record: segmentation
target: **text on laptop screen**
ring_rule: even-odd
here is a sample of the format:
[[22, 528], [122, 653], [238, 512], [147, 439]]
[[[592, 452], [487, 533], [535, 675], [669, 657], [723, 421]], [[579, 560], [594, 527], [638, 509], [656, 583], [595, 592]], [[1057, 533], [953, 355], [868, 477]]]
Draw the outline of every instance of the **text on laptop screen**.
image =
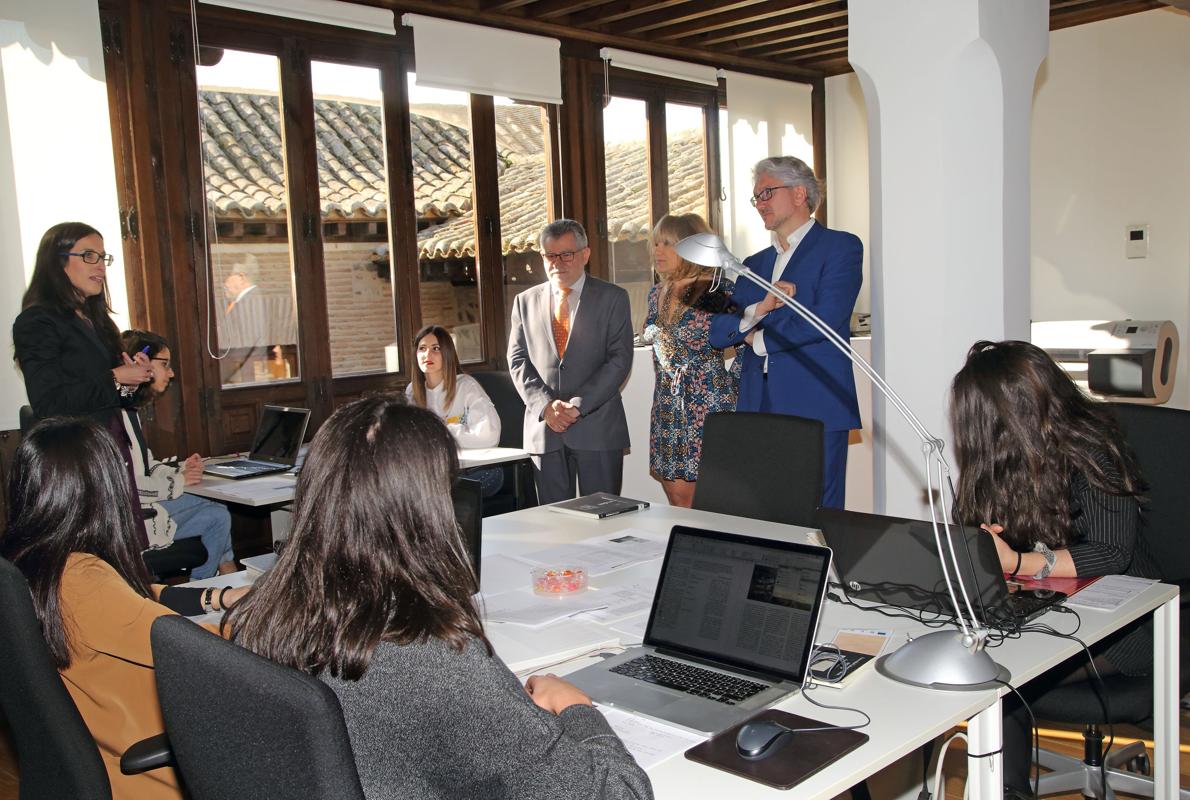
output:
[[715, 537], [712, 532], [685, 533], [679, 526], [673, 531], [646, 638], [646, 645], [678, 647], [720, 661], [777, 673], [789, 680], [802, 681], [825, 591], [830, 553], [829, 549], [774, 541], [771, 546], [754, 537]]
[[294, 462], [300, 448], [302, 435], [308, 411], [301, 409], [290, 409], [266, 405], [263, 410], [250, 457], [256, 460]]

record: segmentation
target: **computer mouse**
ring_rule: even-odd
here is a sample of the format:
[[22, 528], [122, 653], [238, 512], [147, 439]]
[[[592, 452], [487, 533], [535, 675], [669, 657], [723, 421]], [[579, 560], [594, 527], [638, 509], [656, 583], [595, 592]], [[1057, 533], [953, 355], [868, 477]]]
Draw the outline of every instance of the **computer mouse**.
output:
[[736, 739], [737, 753], [743, 758], [749, 760], [757, 760], [773, 754], [793, 735], [793, 731], [772, 720], [759, 720], [744, 724], [738, 732]]

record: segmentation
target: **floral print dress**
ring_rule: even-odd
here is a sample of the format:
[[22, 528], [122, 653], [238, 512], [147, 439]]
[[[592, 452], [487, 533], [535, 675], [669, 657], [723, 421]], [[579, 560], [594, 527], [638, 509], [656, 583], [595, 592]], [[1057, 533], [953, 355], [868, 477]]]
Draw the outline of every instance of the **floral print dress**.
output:
[[706, 294], [695, 303], [694, 307], [680, 306], [682, 313], [671, 322], [666, 322], [658, 311], [663, 287], [657, 285], [650, 290], [643, 339], [653, 346], [655, 386], [650, 429], [650, 469], [660, 479], [696, 481], [700, 459], [703, 427], [707, 413], [735, 410], [739, 377], [738, 359], [729, 370], [725, 367], [723, 350], [712, 348], [708, 340], [712, 314], [728, 310], [731, 304], [728, 286]]

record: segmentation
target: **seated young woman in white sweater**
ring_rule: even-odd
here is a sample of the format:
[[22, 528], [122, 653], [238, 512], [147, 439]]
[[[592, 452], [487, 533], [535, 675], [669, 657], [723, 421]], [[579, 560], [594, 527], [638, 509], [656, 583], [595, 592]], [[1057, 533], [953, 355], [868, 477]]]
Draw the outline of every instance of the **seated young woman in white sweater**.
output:
[[[427, 325], [415, 334], [414, 343], [418, 368], [406, 390], [406, 398], [414, 404], [432, 411], [440, 417], [454, 436], [458, 447], [463, 449], [495, 447], [500, 440], [501, 423], [493, 403], [478, 382], [472, 377], [461, 372], [456, 349], [449, 331], [438, 325]], [[503, 468], [496, 466], [462, 471], [462, 476], [480, 481], [483, 497], [490, 497], [501, 489], [504, 478]]]

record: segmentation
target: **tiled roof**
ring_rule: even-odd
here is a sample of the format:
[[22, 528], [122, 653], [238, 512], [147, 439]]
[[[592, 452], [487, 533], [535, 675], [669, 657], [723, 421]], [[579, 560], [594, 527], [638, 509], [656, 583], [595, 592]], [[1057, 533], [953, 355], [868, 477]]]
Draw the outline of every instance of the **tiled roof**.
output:
[[[208, 198], [219, 218], [284, 219], [286, 211], [277, 97], [228, 91], [204, 91], [200, 93], [200, 115], [207, 135], [204, 141]], [[418, 106], [411, 119], [417, 214], [425, 222], [435, 223], [418, 233], [420, 258], [473, 257], [476, 247], [473, 223], [469, 136], [460, 106]], [[364, 221], [386, 215], [382, 129], [378, 105], [344, 100], [315, 99], [320, 205], [324, 218]], [[541, 112], [530, 106], [496, 106], [503, 253], [536, 249], [536, 238], [547, 217]], [[609, 238], [613, 241], [647, 239], [651, 228], [644, 142], [613, 144], [607, 152]], [[703, 211], [702, 140], [694, 131], [669, 141], [672, 193], [671, 212]]]

